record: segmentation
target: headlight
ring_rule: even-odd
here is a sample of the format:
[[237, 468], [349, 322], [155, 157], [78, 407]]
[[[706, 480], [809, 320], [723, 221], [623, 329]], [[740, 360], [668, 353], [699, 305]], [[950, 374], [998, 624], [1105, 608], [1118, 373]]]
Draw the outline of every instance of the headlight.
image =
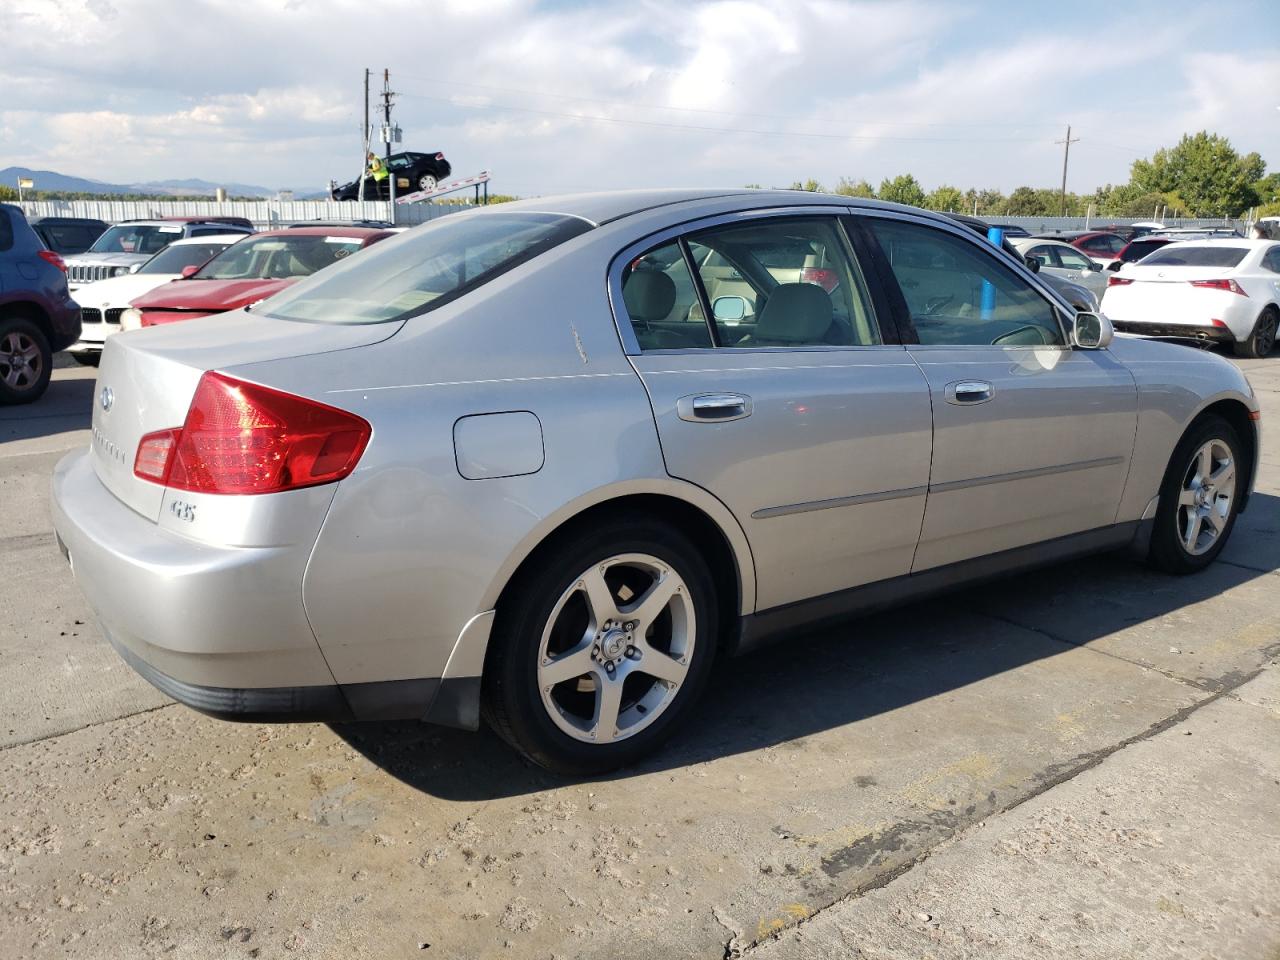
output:
[[126, 266], [116, 266], [111, 269], [110, 276], [115, 277], [126, 275], [130, 272], [130, 267]]
[[142, 312], [136, 308], [128, 308], [121, 315], [121, 328], [124, 330], [133, 330], [141, 328]]

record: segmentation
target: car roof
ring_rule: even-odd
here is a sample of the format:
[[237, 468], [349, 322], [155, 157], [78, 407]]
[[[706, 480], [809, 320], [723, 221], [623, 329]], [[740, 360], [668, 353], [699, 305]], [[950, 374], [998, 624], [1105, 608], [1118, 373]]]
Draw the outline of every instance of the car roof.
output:
[[355, 227], [300, 227], [258, 232], [254, 238], [268, 237], [329, 236], [356, 239], [364, 239], [385, 234], [389, 231], [377, 228]]
[[957, 221], [943, 214], [889, 202], [796, 190], [737, 188], [666, 188], [570, 194], [527, 199], [478, 208], [467, 215], [487, 215], [511, 210], [550, 213], [580, 218], [597, 226], [659, 208], [693, 204], [712, 200], [741, 199], [744, 209], [802, 206], [835, 206], [908, 212], [954, 226]]
[[174, 241], [168, 246], [195, 245], [222, 241], [237, 242], [249, 235], [241, 232], [233, 232], [226, 234], [218, 234], [184, 238], [179, 240]]
[[56, 215], [37, 215], [28, 218], [28, 222], [35, 224], [39, 223], [62, 224], [86, 224], [106, 226], [106, 222], [99, 219]]

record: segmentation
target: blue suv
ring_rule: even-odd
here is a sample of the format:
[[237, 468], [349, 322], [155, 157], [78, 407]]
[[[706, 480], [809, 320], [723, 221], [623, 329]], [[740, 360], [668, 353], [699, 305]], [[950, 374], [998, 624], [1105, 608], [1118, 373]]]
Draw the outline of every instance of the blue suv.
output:
[[28, 223], [21, 209], [14, 205], [0, 203], [0, 405], [30, 403], [43, 395], [50, 378], [53, 352], [67, 347], [80, 337], [80, 309], [69, 293], [63, 259], [56, 253], [49, 251]]

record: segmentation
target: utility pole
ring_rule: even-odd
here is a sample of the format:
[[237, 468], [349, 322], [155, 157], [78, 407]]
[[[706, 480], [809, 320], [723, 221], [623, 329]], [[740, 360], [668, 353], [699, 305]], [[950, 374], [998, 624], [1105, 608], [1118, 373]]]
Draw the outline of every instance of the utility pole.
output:
[[1064, 154], [1063, 171], [1061, 191], [1061, 216], [1065, 217], [1067, 212], [1066, 203], [1066, 186], [1070, 143], [1079, 142], [1079, 138], [1072, 139], [1071, 134], [1071, 128], [1069, 124], [1066, 129], [1066, 136], [1064, 140], [1054, 142], [1064, 144]]
[[391, 111], [394, 92], [389, 89], [389, 69], [384, 68], [384, 87], [382, 96], [384, 101], [384, 120], [383, 137], [385, 141], [385, 159], [389, 188], [389, 220], [395, 224], [395, 210], [396, 174], [390, 169], [389, 160], [392, 151], [393, 129], [391, 123]]
[[365, 172], [367, 167], [370, 143], [369, 100], [370, 69], [365, 67], [364, 76], [364, 121], [362, 131], [361, 173], [358, 188], [358, 200], [363, 202], [364, 197]]

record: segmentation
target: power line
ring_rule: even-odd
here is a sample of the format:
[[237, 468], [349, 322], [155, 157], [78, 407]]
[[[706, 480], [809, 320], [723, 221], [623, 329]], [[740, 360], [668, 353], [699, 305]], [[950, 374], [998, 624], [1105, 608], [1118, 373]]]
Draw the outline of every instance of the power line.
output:
[[[400, 75], [434, 84], [503, 93], [510, 93], [570, 101], [583, 102], [634, 109], [645, 109], [709, 115], [751, 117], [761, 119], [790, 120], [793, 116], [742, 111], [731, 111], [637, 103], [534, 90], [446, 80], [401, 72]], [[866, 124], [885, 126], [955, 127], [1000, 127], [1021, 128], [1037, 126], [1056, 127], [1060, 124], [1044, 121], [1015, 122], [1001, 121], [976, 121], [972, 120], [943, 122], [888, 120], [860, 120]], [[453, 102], [440, 97], [442, 102]]]
[[[465, 105], [467, 109], [505, 111], [568, 119], [624, 125], [719, 133], [733, 133], [759, 136], [808, 138], [840, 141], [958, 143], [1042, 143], [1041, 138], [918, 137], [879, 136], [801, 131], [770, 130], [675, 123], [670, 122], [620, 118], [578, 113], [570, 113], [490, 103], [481, 105]], [[449, 98], [401, 92], [400, 96], [458, 106]]]

